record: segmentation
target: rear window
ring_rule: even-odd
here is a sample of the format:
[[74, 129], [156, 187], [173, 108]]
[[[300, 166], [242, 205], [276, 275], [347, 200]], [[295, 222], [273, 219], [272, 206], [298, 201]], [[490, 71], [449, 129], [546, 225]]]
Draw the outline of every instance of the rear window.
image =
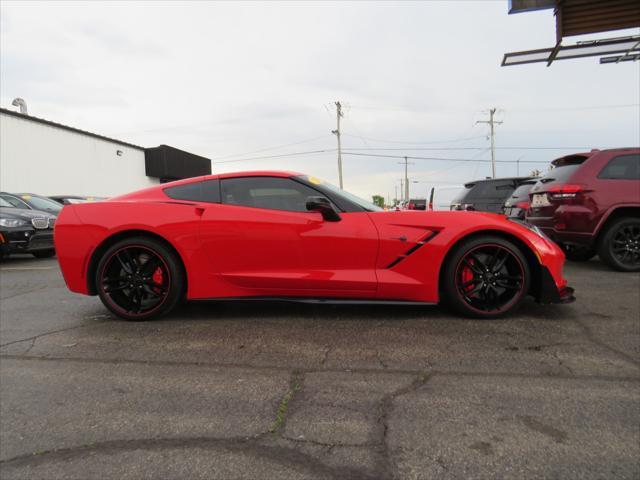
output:
[[479, 182], [467, 189], [465, 189], [466, 195], [461, 194], [458, 198], [467, 202], [476, 200], [493, 199], [503, 199], [509, 196], [514, 189], [513, 181], [503, 182], [490, 182]]
[[568, 181], [571, 176], [575, 172], [580, 168], [580, 164], [574, 164], [570, 165], [560, 166], [553, 169], [543, 176], [540, 181], [543, 183], [548, 183], [554, 181], [564, 182]]
[[535, 183], [528, 183], [520, 185], [516, 190], [515, 190], [511, 196], [511, 198], [515, 200], [526, 199], [528, 198], [528, 195], [534, 184]]
[[629, 154], [627, 155], [622, 155], [612, 158], [600, 173], [597, 178], [604, 179], [636, 180], [640, 179], [640, 154]]
[[220, 203], [220, 186], [218, 179], [190, 183], [173, 187], [165, 188], [164, 193], [170, 198], [178, 200], [213, 203]]

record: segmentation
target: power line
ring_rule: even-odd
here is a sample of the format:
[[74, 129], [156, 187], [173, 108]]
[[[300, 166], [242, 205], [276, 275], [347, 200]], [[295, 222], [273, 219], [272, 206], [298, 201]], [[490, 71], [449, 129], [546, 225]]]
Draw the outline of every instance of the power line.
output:
[[[402, 148], [396, 147], [343, 147], [343, 150], [358, 150], [389, 151], [430, 151], [463, 150], [490, 150], [486, 147], [418, 147], [412, 148], [406, 147]], [[524, 146], [509, 146], [497, 147], [496, 145], [495, 150], [585, 150], [593, 148], [591, 147], [578, 146], [570, 147], [546, 147]]]
[[337, 149], [324, 149], [322, 150], [309, 151], [299, 152], [294, 152], [286, 154], [275, 155], [245, 158], [215, 162], [217, 164], [231, 163], [247, 161], [267, 159], [280, 158], [295, 156], [314, 154], [323, 153], [332, 153], [337, 151]]
[[486, 135], [471, 137], [461, 138], [449, 140], [436, 141], [422, 142], [412, 142], [389, 140], [375, 139], [373, 138], [354, 135], [343, 133], [342, 135], [356, 138], [365, 139], [371, 141], [383, 143], [405, 144], [412, 145], [426, 145], [430, 144], [451, 143], [455, 143], [461, 141], [465, 141], [474, 139], [485, 138]]
[[220, 160], [242, 156], [250, 154], [263, 152], [265, 151], [277, 149], [307, 143], [321, 139], [326, 137], [329, 135], [325, 134], [320, 136], [309, 139], [299, 141], [286, 144], [279, 145], [246, 152], [237, 154], [229, 155], [224, 156], [213, 159], [214, 163], [225, 163], [217, 161]]
[[[351, 152], [342, 152], [346, 155], [372, 157], [384, 158], [403, 159], [405, 158], [415, 160], [428, 160], [443, 161], [466, 162], [474, 162], [491, 163], [491, 160], [467, 158], [455, 158], [433, 157], [412, 156], [396, 155], [374, 154]], [[531, 161], [521, 160], [520, 163], [545, 164], [551, 163], [548, 161]], [[516, 163], [516, 160], [496, 160], [496, 163]]]

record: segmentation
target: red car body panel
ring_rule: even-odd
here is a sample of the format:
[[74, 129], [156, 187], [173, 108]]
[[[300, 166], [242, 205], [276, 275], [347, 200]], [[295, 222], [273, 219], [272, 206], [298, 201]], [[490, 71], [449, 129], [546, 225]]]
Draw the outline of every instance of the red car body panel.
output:
[[[562, 275], [564, 255], [556, 245], [525, 227], [500, 215], [475, 212], [340, 212], [341, 220], [336, 222], [324, 221], [320, 213], [272, 210], [226, 204], [177, 201], [168, 197], [163, 191], [167, 187], [201, 180], [202, 177], [157, 186], [102, 202], [64, 206], [55, 226], [55, 242], [58, 259], [67, 285], [74, 293], [91, 294], [89, 274], [92, 256], [104, 242], [123, 232], [144, 232], [161, 237], [175, 248], [187, 270], [187, 299], [251, 297], [311, 297], [409, 301], [435, 303], [439, 302], [439, 276], [444, 259], [455, 243], [466, 236], [479, 232], [497, 232], [515, 238], [534, 253], [537, 261], [548, 270], [558, 292], [567, 285]], [[286, 172], [249, 172], [205, 177], [209, 179], [243, 176], [294, 176]]]

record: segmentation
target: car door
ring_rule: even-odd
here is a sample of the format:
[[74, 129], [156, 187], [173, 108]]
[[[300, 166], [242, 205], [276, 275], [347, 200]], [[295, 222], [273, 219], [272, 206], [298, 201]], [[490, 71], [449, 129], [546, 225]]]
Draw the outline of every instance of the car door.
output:
[[221, 204], [212, 206], [203, 212], [201, 224], [201, 241], [212, 266], [224, 280], [245, 290], [248, 295], [363, 297], [376, 294], [375, 262], [378, 246], [377, 230], [366, 212], [340, 213], [340, 221], [325, 221], [320, 213], [306, 211], [306, 201], [309, 196], [322, 196], [320, 192], [291, 178], [266, 176], [221, 178]]

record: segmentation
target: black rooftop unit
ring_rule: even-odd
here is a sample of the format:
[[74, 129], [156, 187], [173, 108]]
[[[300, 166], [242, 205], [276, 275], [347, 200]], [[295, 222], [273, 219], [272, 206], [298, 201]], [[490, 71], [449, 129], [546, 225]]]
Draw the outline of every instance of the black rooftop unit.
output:
[[147, 176], [159, 178], [164, 181], [169, 181], [211, 174], [211, 160], [206, 158], [165, 145], [161, 145], [157, 147], [145, 149], [145, 172]]

